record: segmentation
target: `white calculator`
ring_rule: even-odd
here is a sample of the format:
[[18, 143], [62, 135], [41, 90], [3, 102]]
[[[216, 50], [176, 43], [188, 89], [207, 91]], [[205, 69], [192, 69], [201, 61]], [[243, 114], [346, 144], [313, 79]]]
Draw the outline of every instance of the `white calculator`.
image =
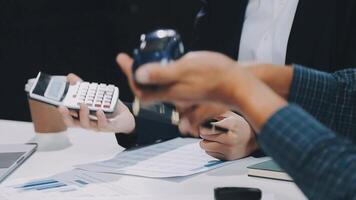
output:
[[79, 110], [81, 104], [86, 104], [93, 115], [97, 110], [101, 110], [107, 114], [112, 114], [115, 110], [116, 105], [118, 101], [119, 95], [119, 90], [116, 86], [104, 84], [84, 82], [79, 82], [74, 85], [70, 85], [66, 80], [62, 78], [58, 78], [41, 72], [39, 72], [29, 92], [30, 98], [44, 102], [50, 104], [57, 106], [62, 105], [72, 110]]

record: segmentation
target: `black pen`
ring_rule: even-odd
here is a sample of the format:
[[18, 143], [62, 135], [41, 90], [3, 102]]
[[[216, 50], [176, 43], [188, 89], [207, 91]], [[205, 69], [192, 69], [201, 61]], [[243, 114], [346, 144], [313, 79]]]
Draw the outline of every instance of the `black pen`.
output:
[[215, 129], [217, 131], [224, 133], [228, 133], [229, 129], [218, 126], [214, 124], [212, 124], [217, 122], [219, 121], [215, 119], [211, 119], [206, 121], [201, 125], [201, 126], [208, 129]]

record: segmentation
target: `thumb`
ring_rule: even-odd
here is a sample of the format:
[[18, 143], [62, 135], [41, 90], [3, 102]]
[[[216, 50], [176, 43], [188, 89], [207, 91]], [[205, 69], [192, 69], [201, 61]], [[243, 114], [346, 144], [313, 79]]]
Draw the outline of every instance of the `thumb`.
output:
[[82, 79], [78, 76], [75, 74], [71, 73], [67, 75], [67, 81], [71, 84], [69, 85], [73, 85], [77, 83], [78, 82], [82, 82]]
[[132, 73], [131, 73], [132, 68], [133, 60], [130, 56], [124, 53], [120, 53], [117, 57], [116, 60], [118, 64], [127, 77], [131, 77]]
[[180, 69], [173, 64], [164, 65], [164, 66], [158, 63], [153, 63], [151, 64], [147, 64], [141, 67], [136, 71], [135, 75], [137, 82], [141, 83], [142, 84], [148, 84], [163, 85], [172, 83], [177, 81], [180, 76], [182, 69]]

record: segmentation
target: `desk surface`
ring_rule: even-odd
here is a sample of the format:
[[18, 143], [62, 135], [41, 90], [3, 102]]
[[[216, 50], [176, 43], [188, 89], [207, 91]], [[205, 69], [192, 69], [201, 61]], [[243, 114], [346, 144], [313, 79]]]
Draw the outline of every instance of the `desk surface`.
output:
[[[265, 160], [264, 159], [246, 158], [230, 165], [198, 175], [183, 179], [171, 180], [166, 180], [154, 179], [130, 176], [120, 176], [119, 183], [128, 186], [132, 185], [139, 194], [165, 194], [169, 195], [180, 194], [189, 194], [196, 195], [213, 193], [213, 188], [225, 186], [250, 187], [258, 187], [265, 193], [273, 193], [276, 199], [306, 199], [294, 183], [288, 182], [265, 179], [248, 177], [246, 166]], [[71, 146], [61, 150], [49, 151], [38, 151], [31, 157], [4, 182], [20, 178], [33, 177], [45, 177], [73, 169], [72, 165], [82, 164], [95, 161], [108, 159], [112, 157], [123, 150], [116, 142], [114, 134], [106, 133], [97, 133], [80, 129], [71, 129], [66, 132], [66, 136], [71, 141]], [[33, 129], [32, 123], [0, 120], [0, 143], [25, 143], [35, 136]], [[213, 199], [213, 194], [210, 198]]]

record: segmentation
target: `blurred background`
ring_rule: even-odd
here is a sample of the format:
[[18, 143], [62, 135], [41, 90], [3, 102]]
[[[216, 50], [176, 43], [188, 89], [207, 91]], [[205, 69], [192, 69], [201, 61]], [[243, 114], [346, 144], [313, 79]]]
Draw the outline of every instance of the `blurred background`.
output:
[[0, 113], [0, 119], [30, 121], [30, 114], [28, 108], [27, 97], [24, 91], [24, 86], [28, 79], [36, 76], [40, 70], [50, 74], [66, 75], [71, 72], [78, 74], [85, 80], [116, 84], [120, 89], [120, 98], [124, 101], [132, 101], [132, 96], [125, 77], [114, 61], [118, 52], [126, 52], [131, 54], [132, 50], [139, 45], [139, 36], [143, 33], [159, 28], [172, 28], [178, 30], [181, 34], [187, 48], [191, 42], [195, 17], [200, 8], [200, 0], [63, 0], [59, 1], [53, 0], [0, 0], [0, 65], [1, 73], [0, 84], [1, 98], [0, 102], [2, 106]]

